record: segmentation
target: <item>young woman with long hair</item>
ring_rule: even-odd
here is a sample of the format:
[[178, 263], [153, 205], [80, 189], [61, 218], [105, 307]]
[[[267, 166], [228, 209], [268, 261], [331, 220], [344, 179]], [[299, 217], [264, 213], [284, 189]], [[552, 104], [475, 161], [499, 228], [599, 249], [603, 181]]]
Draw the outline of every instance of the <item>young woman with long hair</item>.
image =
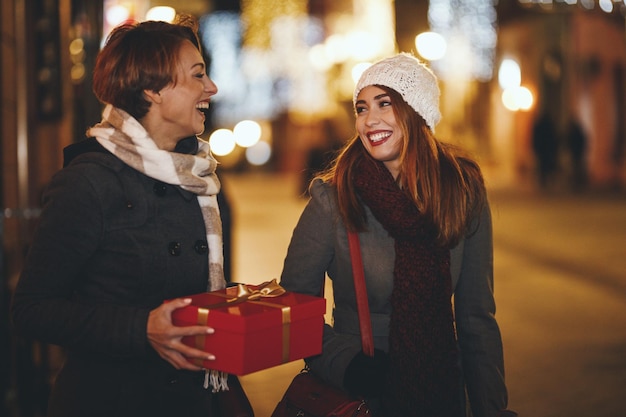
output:
[[[507, 391], [504, 379], [503, 351], [500, 332], [494, 314], [491, 218], [483, 177], [478, 165], [458, 148], [440, 141], [434, 135], [435, 125], [440, 121], [438, 80], [427, 67], [410, 54], [400, 54], [376, 63], [362, 74], [354, 93], [356, 135], [347, 142], [330, 167], [311, 183], [309, 200], [293, 233], [281, 277], [282, 285], [289, 290], [319, 295], [326, 275], [332, 280], [334, 301], [333, 323], [325, 326], [322, 355], [306, 359], [311, 371], [330, 383], [351, 393], [367, 398], [376, 416], [465, 417], [468, 402], [474, 416], [491, 417], [507, 415]], [[362, 353], [347, 231], [359, 232], [375, 349], [373, 358]]]

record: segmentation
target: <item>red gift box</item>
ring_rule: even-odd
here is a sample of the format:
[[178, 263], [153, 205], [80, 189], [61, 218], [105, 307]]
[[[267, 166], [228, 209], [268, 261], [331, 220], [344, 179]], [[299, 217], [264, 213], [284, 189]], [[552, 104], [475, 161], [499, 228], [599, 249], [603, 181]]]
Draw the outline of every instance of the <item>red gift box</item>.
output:
[[240, 285], [217, 291], [197, 294], [186, 297], [192, 300], [190, 305], [176, 310], [172, 314], [173, 323], [178, 326], [205, 325], [216, 329], [214, 334], [183, 337], [183, 343], [211, 353], [216, 357], [213, 361], [189, 360], [196, 365], [237, 375], [243, 375], [321, 353], [324, 316], [326, 306], [324, 298], [286, 291], [273, 280], [258, 286]]

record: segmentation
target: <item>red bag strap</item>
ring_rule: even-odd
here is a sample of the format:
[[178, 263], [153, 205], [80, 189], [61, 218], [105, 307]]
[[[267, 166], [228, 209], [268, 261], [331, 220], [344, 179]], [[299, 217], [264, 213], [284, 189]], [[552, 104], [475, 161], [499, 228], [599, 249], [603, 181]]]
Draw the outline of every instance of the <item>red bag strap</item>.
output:
[[359, 238], [356, 232], [348, 231], [348, 236], [355, 290], [361, 335], [363, 352], [368, 356], [374, 357], [374, 346], [371, 325], [370, 313], [364, 274]]

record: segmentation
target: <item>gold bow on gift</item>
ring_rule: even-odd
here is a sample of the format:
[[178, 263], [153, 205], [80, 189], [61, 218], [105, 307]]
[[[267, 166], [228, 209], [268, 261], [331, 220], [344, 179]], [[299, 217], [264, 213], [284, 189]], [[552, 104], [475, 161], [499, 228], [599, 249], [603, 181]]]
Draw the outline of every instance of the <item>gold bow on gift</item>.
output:
[[[282, 363], [289, 362], [289, 357], [290, 345], [289, 340], [291, 317], [291, 307], [257, 300], [264, 298], [271, 298], [280, 296], [286, 293], [286, 290], [277, 283], [276, 278], [271, 281], [265, 282], [252, 289], [248, 286], [244, 284], [238, 284], [237, 296], [229, 298], [229, 294], [214, 293], [214, 295], [227, 298], [226, 301], [198, 308], [197, 319], [197, 324], [203, 325], [207, 325], [210, 310], [225, 307], [229, 307], [249, 301], [258, 304], [281, 309], [282, 317]], [[205, 345], [205, 335], [197, 335], [195, 338], [196, 348], [202, 349]], [[202, 360], [196, 359], [193, 361], [200, 366], [202, 366]]]
[[280, 296], [286, 293], [286, 290], [277, 283], [276, 278], [271, 281], [268, 281], [261, 284], [252, 289], [247, 284], [237, 284], [237, 296], [230, 298], [228, 294], [214, 294], [219, 296], [228, 298], [226, 301], [210, 305], [205, 308], [213, 309], [232, 306], [238, 304], [248, 301], [254, 301], [263, 298], [271, 298]]
[[238, 284], [238, 290], [237, 297], [232, 299], [228, 300], [228, 302], [235, 301], [239, 301], [241, 298], [243, 301], [250, 300], [255, 300], [260, 298], [271, 297], [276, 297], [285, 294], [286, 290], [277, 283], [276, 279], [262, 283], [256, 289], [252, 290], [247, 285], [243, 284]]

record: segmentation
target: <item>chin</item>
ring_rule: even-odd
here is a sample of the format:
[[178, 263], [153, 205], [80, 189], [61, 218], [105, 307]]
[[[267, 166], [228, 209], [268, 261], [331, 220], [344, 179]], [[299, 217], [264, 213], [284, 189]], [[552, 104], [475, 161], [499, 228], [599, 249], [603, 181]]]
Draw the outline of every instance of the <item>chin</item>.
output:
[[198, 124], [194, 126], [194, 129], [193, 129], [195, 133], [193, 134], [197, 135], [201, 135], [205, 130], [205, 128], [204, 119], [203, 122]]

